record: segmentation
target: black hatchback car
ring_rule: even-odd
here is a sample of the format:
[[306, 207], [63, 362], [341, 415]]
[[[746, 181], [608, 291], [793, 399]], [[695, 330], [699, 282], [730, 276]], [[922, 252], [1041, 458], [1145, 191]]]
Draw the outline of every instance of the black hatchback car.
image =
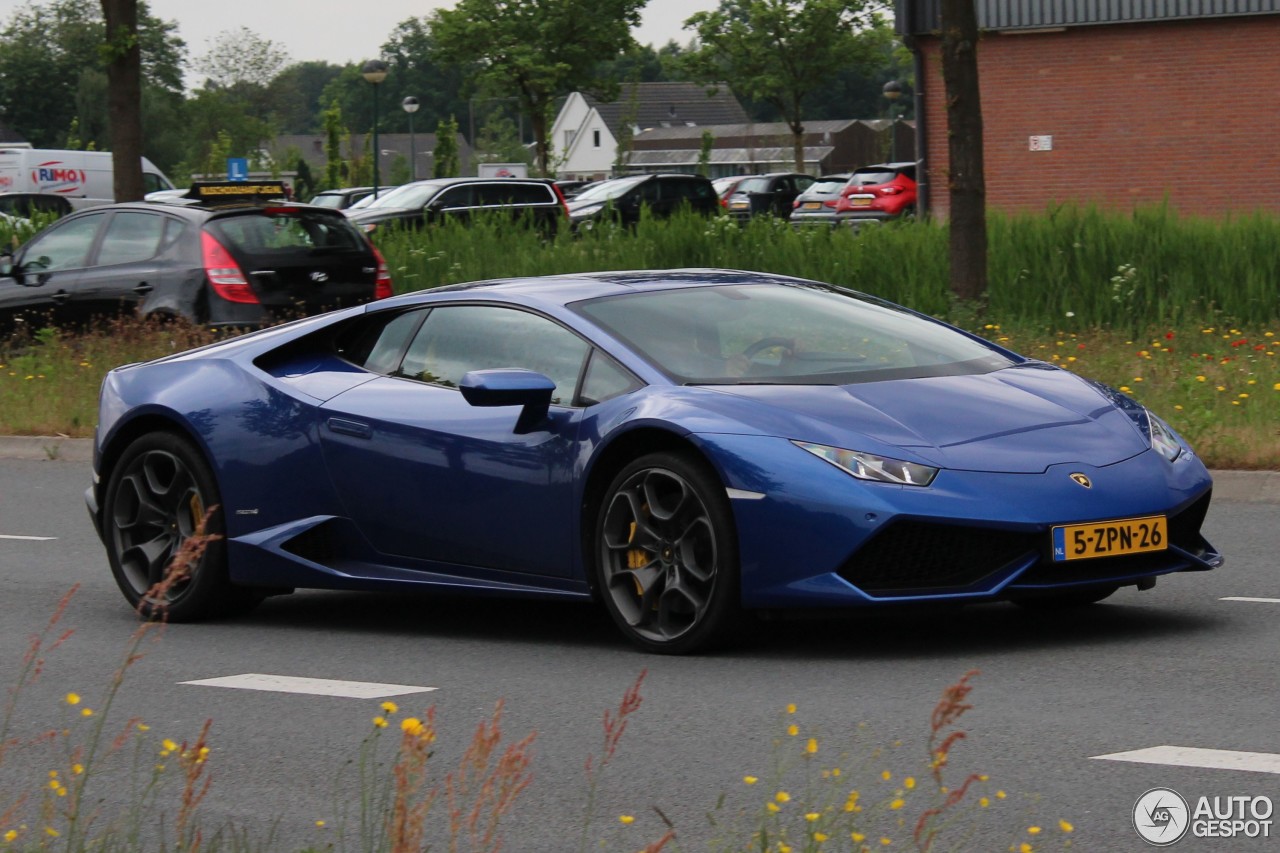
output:
[[552, 181], [537, 179], [518, 179], [442, 178], [419, 181], [403, 185], [356, 209], [348, 210], [348, 216], [355, 225], [366, 232], [396, 224], [413, 228], [449, 220], [467, 222], [476, 215], [506, 215], [516, 219], [528, 218], [540, 230], [553, 234], [565, 220], [566, 212], [563, 196]]
[[743, 177], [734, 187], [726, 200], [725, 206], [731, 216], [741, 221], [745, 221], [753, 216], [770, 215], [784, 219], [789, 218], [796, 197], [813, 185], [815, 179], [809, 175], [798, 173], [770, 173]]
[[134, 312], [140, 315], [178, 317], [210, 326], [248, 327], [391, 296], [392, 284], [386, 263], [376, 248], [338, 211], [283, 202], [281, 184], [195, 184], [187, 204], [129, 203], [93, 207], [59, 220], [30, 239], [14, 255], [0, 254], [0, 323], [11, 328], [18, 319], [32, 325], [82, 325], [97, 316]]
[[710, 180], [701, 176], [685, 174], [649, 174], [616, 178], [599, 182], [576, 195], [568, 204], [569, 217], [575, 228], [590, 228], [598, 221], [610, 219], [631, 227], [639, 221], [642, 208], [647, 208], [653, 216], [660, 218], [667, 217], [685, 207], [699, 213], [710, 215], [720, 212], [719, 198]]

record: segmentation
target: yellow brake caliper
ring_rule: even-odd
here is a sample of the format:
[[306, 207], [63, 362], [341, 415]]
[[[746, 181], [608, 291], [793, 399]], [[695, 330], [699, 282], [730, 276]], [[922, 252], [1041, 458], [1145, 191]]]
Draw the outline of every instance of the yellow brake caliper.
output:
[[[627, 569], [632, 570], [643, 568], [648, 563], [648, 556], [642, 548], [631, 547], [627, 552]], [[634, 521], [630, 523], [628, 545], [634, 542], [637, 525]], [[644, 591], [638, 578], [633, 576], [638, 596], [643, 597]]]

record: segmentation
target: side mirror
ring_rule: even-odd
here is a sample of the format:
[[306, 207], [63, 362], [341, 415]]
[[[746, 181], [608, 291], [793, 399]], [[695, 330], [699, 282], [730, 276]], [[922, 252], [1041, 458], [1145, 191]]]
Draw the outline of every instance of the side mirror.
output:
[[547, 417], [555, 383], [545, 375], [529, 370], [514, 368], [493, 369], [472, 371], [465, 374], [458, 386], [465, 400], [472, 406], [483, 407], [521, 406], [522, 410], [517, 420], [514, 431], [518, 434], [530, 432]]

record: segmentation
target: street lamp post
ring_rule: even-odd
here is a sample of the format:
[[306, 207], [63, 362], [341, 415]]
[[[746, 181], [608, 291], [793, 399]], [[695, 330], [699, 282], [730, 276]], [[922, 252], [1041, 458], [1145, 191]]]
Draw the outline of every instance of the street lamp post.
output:
[[378, 120], [378, 105], [377, 86], [384, 81], [387, 75], [387, 64], [379, 59], [373, 59], [366, 62], [361, 69], [361, 73], [365, 80], [373, 85], [373, 183], [374, 187], [373, 194], [377, 199], [380, 184], [379, 163]]
[[402, 101], [402, 108], [408, 115], [411, 154], [410, 158], [411, 168], [411, 180], [416, 181], [416, 149], [413, 125], [413, 115], [419, 108], [419, 100], [413, 96], [407, 96]]
[[896, 105], [902, 94], [902, 86], [895, 80], [891, 80], [884, 85], [882, 90], [884, 97], [889, 101], [889, 116], [891, 124], [890, 158], [891, 162], [897, 160], [896, 136], [897, 117], [896, 112]]

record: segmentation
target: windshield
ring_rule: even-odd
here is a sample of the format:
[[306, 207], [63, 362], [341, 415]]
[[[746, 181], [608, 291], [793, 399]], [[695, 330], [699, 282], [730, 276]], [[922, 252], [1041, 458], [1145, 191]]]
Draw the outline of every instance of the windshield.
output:
[[591, 201], [601, 202], [618, 198], [647, 178], [647, 176], [638, 176], [604, 181], [599, 184], [592, 186], [575, 196], [574, 202]]
[[371, 195], [366, 197], [359, 205], [359, 209], [387, 208], [400, 209], [414, 209], [423, 207], [441, 188], [442, 184], [431, 182], [420, 182], [400, 186], [393, 190], [379, 193], [375, 200]]
[[765, 178], [749, 178], [741, 181], [735, 188], [735, 193], [758, 193], [767, 192], [769, 188], [769, 179]]
[[784, 284], [771, 282], [668, 290], [605, 297], [576, 304], [574, 308], [628, 344], [675, 381], [685, 384], [791, 384], [840, 385], [860, 382], [989, 372], [1015, 363], [1006, 356], [954, 330], [873, 298], [816, 283]]
[[850, 183], [854, 185], [862, 186], [882, 184], [891, 182], [895, 177], [896, 173], [888, 170], [881, 171], [860, 171], [855, 173], [851, 179]]
[[309, 203], [315, 206], [330, 208], [338, 208], [342, 204], [343, 198], [340, 194], [321, 194], [312, 198]]
[[838, 175], [836, 176], [827, 176], [819, 178], [806, 190], [806, 194], [830, 194], [835, 193], [842, 189], [849, 180], [849, 176], [845, 175]]

